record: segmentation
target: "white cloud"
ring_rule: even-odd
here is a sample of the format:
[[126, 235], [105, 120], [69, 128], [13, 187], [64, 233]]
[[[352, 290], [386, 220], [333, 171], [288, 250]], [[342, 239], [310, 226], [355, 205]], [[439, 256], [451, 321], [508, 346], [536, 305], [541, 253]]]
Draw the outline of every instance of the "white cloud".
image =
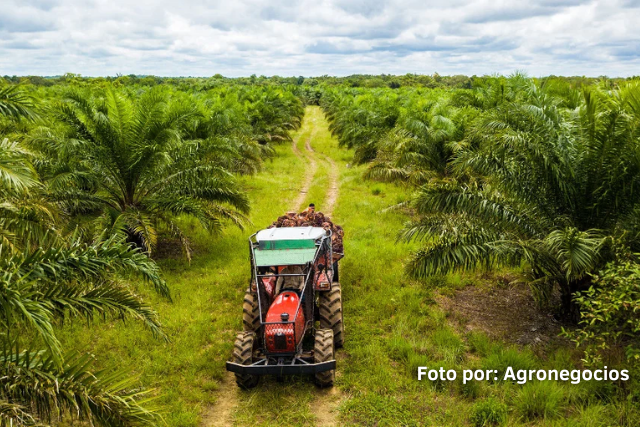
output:
[[27, 74], [52, 75], [72, 72], [87, 75], [143, 74], [208, 76], [218, 73], [229, 76], [257, 75], [343, 75], [357, 73], [416, 73], [467, 74], [507, 73], [522, 69], [533, 75], [598, 75], [623, 76], [640, 74], [640, 34], [635, 29], [640, 19], [640, 4], [634, 0], [605, 1], [551, 0], [514, 1], [504, 0], [455, 0], [446, 2], [427, 0], [305, 0], [295, 3], [283, 0], [245, 1], [92, 0], [2, 0], [0, 7], [0, 75]]

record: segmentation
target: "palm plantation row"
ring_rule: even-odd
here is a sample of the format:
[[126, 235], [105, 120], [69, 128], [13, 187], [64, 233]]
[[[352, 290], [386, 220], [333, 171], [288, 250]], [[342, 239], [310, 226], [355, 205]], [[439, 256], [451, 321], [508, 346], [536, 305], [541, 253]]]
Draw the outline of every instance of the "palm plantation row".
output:
[[128, 372], [92, 369], [93, 356], [63, 349], [54, 331], [54, 324], [69, 318], [91, 319], [96, 317], [131, 318], [141, 321], [160, 339], [165, 337], [157, 314], [138, 296], [132, 283], [138, 275], [169, 300], [170, 292], [152, 258], [160, 235], [179, 240], [187, 259], [191, 252], [188, 238], [176, 222], [177, 216], [194, 216], [205, 230], [215, 233], [227, 223], [242, 227], [247, 223], [248, 201], [235, 176], [259, 171], [261, 162], [272, 154], [272, 143], [288, 139], [288, 131], [299, 126], [303, 104], [290, 93], [279, 89], [228, 90], [196, 95], [161, 88], [143, 91], [121, 89], [110, 86], [99, 88], [68, 87], [29, 93], [23, 87], [0, 86], [0, 124], [4, 138], [0, 144], [0, 244], [2, 327], [0, 342], [2, 379], [0, 383], [1, 425], [42, 425], [75, 416], [102, 425], [156, 425], [159, 419], [152, 402]]
[[[559, 309], [564, 316], [580, 320], [578, 301], [583, 305], [582, 323], [586, 328], [571, 336], [588, 349], [588, 356], [597, 361], [600, 356], [594, 349], [619, 344], [626, 346], [628, 360], [638, 360], [638, 289], [621, 278], [634, 274], [636, 254], [640, 248], [640, 85], [636, 81], [611, 87], [610, 82], [574, 87], [561, 78], [538, 81], [519, 75], [479, 80], [472, 90], [333, 89], [323, 96], [323, 106], [332, 122], [332, 130], [345, 146], [356, 148], [356, 161], [368, 164], [368, 178], [407, 184], [414, 197], [408, 204], [416, 214], [399, 238], [422, 242], [423, 247], [408, 259], [407, 273], [421, 279], [434, 274], [525, 266], [525, 278], [541, 304], [549, 303], [556, 292], [562, 300]], [[594, 277], [610, 263], [625, 286], [603, 273], [610, 281], [595, 280]]]

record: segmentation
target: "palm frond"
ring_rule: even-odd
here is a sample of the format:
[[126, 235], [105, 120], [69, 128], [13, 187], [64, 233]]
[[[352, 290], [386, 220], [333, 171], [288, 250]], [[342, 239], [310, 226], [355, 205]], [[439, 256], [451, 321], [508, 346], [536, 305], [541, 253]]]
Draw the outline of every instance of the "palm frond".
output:
[[11, 142], [5, 138], [0, 143], [0, 189], [13, 194], [27, 192], [32, 188], [38, 185], [37, 174], [28, 159], [30, 153], [26, 150], [17, 142]]
[[65, 354], [63, 366], [58, 365], [48, 351], [22, 350], [5, 343], [0, 350], [0, 390], [9, 403], [29, 407], [32, 414], [47, 423], [53, 423], [67, 417], [86, 420], [101, 426], [153, 426], [162, 420], [154, 404], [150, 391], [140, 390], [136, 379], [127, 372], [99, 370], [92, 369], [93, 357], [73, 352]]
[[15, 119], [23, 118], [33, 119], [37, 117], [34, 111], [34, 105], [32, 97], [25, 93], [21, 86], [17, 85], [12, 85], [2, 84], [0, 87], [0, 116], [5, 116]]

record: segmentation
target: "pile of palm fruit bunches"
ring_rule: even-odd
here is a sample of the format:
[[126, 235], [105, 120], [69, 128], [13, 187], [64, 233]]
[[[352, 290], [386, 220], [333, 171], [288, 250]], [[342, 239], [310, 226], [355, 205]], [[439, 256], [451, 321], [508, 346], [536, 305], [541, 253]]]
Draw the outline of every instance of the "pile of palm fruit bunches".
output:
[[321, 212], [316, 212], [313, 204], [300, 213], [290, 212], [280, 217], [267, 228], [294, 227], [306, 227], [304, 226], [321, 227], [332, 232], [332, 248], [333, 252], [344, 253], [343, 240], [344, 232], [342, 227], [333, 223], [328, 216], [326, 216]]

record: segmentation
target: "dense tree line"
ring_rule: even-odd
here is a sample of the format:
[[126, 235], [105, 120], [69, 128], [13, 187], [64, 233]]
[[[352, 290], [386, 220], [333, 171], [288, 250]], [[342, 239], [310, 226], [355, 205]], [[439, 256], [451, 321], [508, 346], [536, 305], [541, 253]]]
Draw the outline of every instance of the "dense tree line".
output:
[[289, 132], [299, 126], [304, 104], [290, 91], [278, 86], [243, 86], [184, 91], [170, 85], [123, 85], [116, 82], [86, 82], [70, 77], [66, 85], [12, 85], [0, 81], [0, 366], [0, 425], [27, 426], [56, 424], [61, 419], [78, 419], [105, 426], [158, 425], [161, 421], [151, 397], [128, 372], [94, 369], [93, 356], [64, 349], [56, 336], [54, 325], [64, 319], [129, 318], [142, 322], [161, 339], [165, 336], [156, 312], [136, 294], [131, 281], [137, 276], [170, 300], [170, 292], [152, 258], [161, 233], [178, 237], [188, 258], [190, 254], [189, 238], [179, 225], [178, 217], [191, 216], [213, 233], [228, 225], [244, 226], [250, 203], [236, 176], [258, 172], [262, 161], [273, 154], [273, 144], [289, 140]]
[[[326, 75], [309, 77], [301, 76], [293, 77], [255, 75], [232, 78], [216, 74], [210, 77], [162, 77], [150, 75], [137, 75], [133, 74], [101, 77], [84, 77], [78, 74], [69, 73], [59, 76], [4, 76], [4, 80], [16, 84], [25, 83], [42, 86], [66, 85], [70, 83], [95, 85], [106, 82], [129, 86], [145, 86], [168, 85], [187, 90], [206, 90], [223, 86], [254, 86], [258, 85], [285, 86], [291, 91], [295, 86], [304, 88], [325, 87], [335, 87], [386, 88], [397, 89], [401, 87], [463, 89], [473, 89], [497, 78], [492, 76], [441, 75], [437, 73], [429, 74], [421, 74], [409, 73], [402, 75], [383, 74], [379, 75], [358, 74], [340, 77]], [[590, 85], [598, 82], [607, 81], [614, 85], [625, 81], [637, 79], [638, 75], [626, 78], [604, 76], [598, 77], [574, 76], [548, 76], [533, 80], [541, 82], [546, 81], [560, 81], [574, 86]]]

